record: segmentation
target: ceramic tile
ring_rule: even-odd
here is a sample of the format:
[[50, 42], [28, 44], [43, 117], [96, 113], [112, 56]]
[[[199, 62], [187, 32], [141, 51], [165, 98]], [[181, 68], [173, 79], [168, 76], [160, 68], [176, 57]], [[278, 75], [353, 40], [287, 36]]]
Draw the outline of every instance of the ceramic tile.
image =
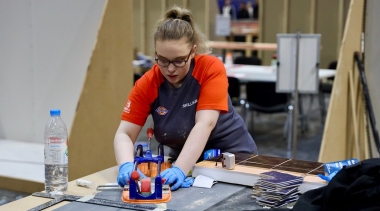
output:
[[297, 160], [292, 159], [288, 161], [280, 165], [284, 167], [297, 168], [308, 169], [312, 170], [317, 168], [321, 166], [322, 164], [318, 162], [307, 161]]
[[273, 167], [281, 164], [288, 161], [290, 159], [286, 158], [275, 157], [259, 155], [257, 156], [256, 156], [246, 160], [247, 161], [251, 163], [265, 164], [270, 166]]

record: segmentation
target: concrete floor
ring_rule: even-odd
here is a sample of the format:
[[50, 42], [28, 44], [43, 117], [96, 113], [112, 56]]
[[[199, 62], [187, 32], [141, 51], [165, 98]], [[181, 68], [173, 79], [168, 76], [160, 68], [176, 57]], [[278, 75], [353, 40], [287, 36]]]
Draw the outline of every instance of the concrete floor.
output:
[[[286, 118], [286, 114], [262, 114], [254, 113], [254, 125], [253, 130], [249, 130], [258, 146], [259, 154], [278, 157], [290, 157], [287, 148], [287, 140], [283, 138], [283, 126]], [[324, 127], [322, 122], [317, 98], [314, 96], [313, 104], [310, 104], [310, 96], [303, 96], [302, 100], [305, 112], [309, 114], [308, 129], [307, 131], [302, 132], [298, 129], [297, 144], [297, 154], [296, 159], [312, 161], [317, 161]], [[36, 160], [31, 163], [30, 160], [15, 160], [11, 156], [18, 153], [13, 150], [7, 150], [7, 154], [0, 153], [0, 165], [3, 166], [8, 165], [6, 174], [10, 174], [13, 175], [12, 170], [20, 169], [20, 165], [24, 165], [24, 168], [29, 168], [28, 166], [32, 165], [36, 168], [40, 169], [40, 171], [33, 171], [38, 175], [32, 175], [36, 181], [43, 180], [43, 167], [43, 156], [30, 156], [35, 157], [39, 157], [40, 160]], [[28, 195], [28, 194], [4, 190], [0, 190], [0, 205], [19, 199]], [[147, 127], [151, 126], [151, 118], [149, 117], [147, 122], [138, 138], [138, 141], [147, 141], [146, 132]], [[9, 146], [4, 146], [6, 142], [1, 142], [2, 148], [20, 149], [13, 146], [18, 143], [8, 143]], [[153, 150], [157, 149], [157, 143], [153, 137], [151, 148]], [[36, 153], [40, 152], [39, 148], [43, 148], [43, 146], [34, 146]], [[326, 106], [328, 106], [329, 96], [325, 96]], [[0, 174], [4, 176], [4, 172], [2, 172], [4, 168], [0, 168]], [[238, 112], [241, 112], [241, 108], [237, 107]], [[311, 105], [309, 110], [305, 109]], [[167, 152], [169, 150], [163, 150]]]

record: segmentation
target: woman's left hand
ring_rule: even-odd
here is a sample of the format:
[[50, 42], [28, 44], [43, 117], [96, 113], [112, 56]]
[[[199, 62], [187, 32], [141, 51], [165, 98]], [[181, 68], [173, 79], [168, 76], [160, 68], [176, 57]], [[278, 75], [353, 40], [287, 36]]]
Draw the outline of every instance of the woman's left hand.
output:
[[190, 178], [186, 179], [186, 175], [185, 174], [179, 167], [175, 166], [172, 167], [167, 169], [160, 173], [161, 177], [165, 179], [165, 184], [173, 185], [171, 186], [171, 190], [176, 190], [181, 187], [183, 188], [187, 188], [191, 186], [194, 180], [194, 179], [190, 177]]

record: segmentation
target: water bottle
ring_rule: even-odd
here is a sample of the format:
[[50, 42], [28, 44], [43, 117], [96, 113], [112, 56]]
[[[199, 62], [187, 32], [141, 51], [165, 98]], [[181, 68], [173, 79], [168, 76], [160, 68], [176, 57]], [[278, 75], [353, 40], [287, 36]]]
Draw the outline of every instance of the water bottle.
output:
[[227, 52], [226, 55], [225, 60], [225, 64], [226, 66], [230, 66], [233, 65], [233, 57], [231, 52]]
[[45, 189], [46, 193], [53, 195], [62, 195], [67, 192], [68, 184], [68, 134], [66, 126], [60, 115], [60, 110], [50, 110], [51, 117], [45, 127], [44, 136], [44, 140], [45, 144], [44, 146], [45, 168]]
[[273, 54], [272, 57], [271, 63], [272, 71], [275, 72], [276, 72], [277, 68], [277, 54]]

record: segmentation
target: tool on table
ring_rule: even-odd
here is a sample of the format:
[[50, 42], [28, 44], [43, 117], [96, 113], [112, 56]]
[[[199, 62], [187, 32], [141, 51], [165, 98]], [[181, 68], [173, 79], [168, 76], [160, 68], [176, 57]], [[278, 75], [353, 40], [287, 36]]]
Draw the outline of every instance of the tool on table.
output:
[[225, 152], [223, 153], [222, 154], [222, 167], [227, 169], [231, 170], [235, 168], [235, 155], [231, 153]]
[[210, 149], [204, 152], [204, 160], [215, 159], [215, 158], [219, 158], [220, 154], [220, 149]]
[[[46, 193], [40, 192], [36, 192], [31, 195], [33, 196], [46, 198], [50, 198], [54, 200], [52, 200], [28, 210], [29, 211], [40, 211], [60, 203], [64, 201], [68, 201], [73, 202], [73, 201], [90, 204], [97, 205], [121, 208], [132, 210], [153, 210], [157, 208], [155, 208], [151, 206], [146, 206], [139, 204], [135, 204], [127, 203], [120, 201], [114, 201], [105, 199], [95, 198], [93, 197], [95, 196], [80, 196], [70, 195], [54, 196]], [[169, 211], [169, 208], [165, 210]]]
[[220, 161], [221, 159], [222, 164], [222, 168], [225, 168], [229, 170], [233, 170], [235, 167], [235, 155], [231, 153], [227, 152], [225, 152], [223, 153], [215, 159], [216, 163], [215, 164], [216, 167], [219, 160]]
[[[134, 161], [134, 172], [131, 173], [131, 178], [129, 181], [129, 185], [124, 186], [124, 189], [122, 195], [122, 199], [124, 202], [143, 203], [157, 203], [168, 202], [171, 198], [171, 193], [169, 185], [164, 185], [165, 180], [161, 178], [159, 172], [161, 172], [161, 164], [164, 163], [164, 158], [163, 145], [159, 143], [158, 150], [158, 155], [155, 157], [153, 157], [150, 148], [146, 151], [145, 156], [143, 154], [143, 149], [142, 145], [137, 145]], [[140, 175], [137, 171], [138, 165], [141, 163], [150, 163], [154, 161], [157, 165], [157, 174], [155, 178], [152, 178], [153, 182], [151, 182], [151, 178], [145, 178], [140, 181], [141, 187], [139, 183]]]

